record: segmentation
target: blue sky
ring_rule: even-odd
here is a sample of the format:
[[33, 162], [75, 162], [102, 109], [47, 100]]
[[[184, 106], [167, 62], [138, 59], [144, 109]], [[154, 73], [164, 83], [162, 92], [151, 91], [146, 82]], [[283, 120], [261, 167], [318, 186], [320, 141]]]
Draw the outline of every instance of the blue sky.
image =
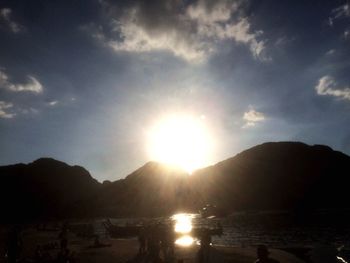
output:
[[165, 114], [185, 113], [205, 120], [216, 140], [213, 163], [228, 158], [249, 147], [268, 141], [300, 141], [310, 144], [325, 144], [350, 155], [350, 4], [346, 1], [276, 1], [183, 0], [140, 1], [77, 0], [73, 1], [0, 1], [0, 165], [22, 162], [26, 163], [45, 156], [84, 166], [99, 180], [122, 178], [149, 160], [145, 146], [147, 128], [156, 120]]

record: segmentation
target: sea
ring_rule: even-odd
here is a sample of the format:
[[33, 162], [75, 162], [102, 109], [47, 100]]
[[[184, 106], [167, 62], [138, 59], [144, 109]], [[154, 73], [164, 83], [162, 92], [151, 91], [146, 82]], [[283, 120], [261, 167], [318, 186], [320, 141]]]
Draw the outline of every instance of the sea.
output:
[[[289, 212], [281, 211], [256, 211], [252, 212], [242, 212], [234, 213], [226, 217], [220, 218], [213, 216], [208, 218], [204, 218], [199, 214], [189, 214], [183, 213], [183, 215], [188, 216], [193, 227], [214, 228], [221, 224], [224, 233], [220, 236], [212, 236], [212, 243], [218, 246], [247, 247], [257, 246], [263, 244], [270, 248], [276, 248], [288, 250], [295, 249], [313, 249], [317, 247], [331, 247], [341, 252], [343, 262], [350, 262], [350, 211], [319, 211], [303, 216], [293, 214]], [[173, 220], [174, 216], [148, 219], [150, 218], [114, 218], [110, 219], [112, 223], [117, 225], [140, 224], [147, 222], [159, 222], [167, 224]], [[106, 234], [103, 229], [97, 223], [95, 227], [96, 231], [102, 235]]]

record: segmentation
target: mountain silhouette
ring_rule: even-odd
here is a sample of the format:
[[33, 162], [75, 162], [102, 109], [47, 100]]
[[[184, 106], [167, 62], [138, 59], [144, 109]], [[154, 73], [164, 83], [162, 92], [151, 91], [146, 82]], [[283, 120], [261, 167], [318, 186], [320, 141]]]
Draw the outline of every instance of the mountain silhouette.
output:
[[16, 221], [40, 219], [63, 218], [73, 215], [89, 216], [90, 212], [86, 201], [99, 193], [101, 186], [96, 180], [92, 178], [88, 171], [82, 167], [76, 166], [70, 166], [62, 162], [49, 158], [41, 158], [29, 164], [18, 164], [0, 167], [0, 199], [2, 210], [2, 220], [14, 222]]
[[186, 195], [189, 188], [188, 183], [188, 175], [185, 171], [156, 162], [149, 162], [123, 179], [112, 183], [106, 187], [97, 200], [97, 207], [108, 209], [101, 213], [110, 213], [115, 216], [119, 216], [126, 215], [130, 216], [145, 215], [150, 216], [168, 214], [178, 209], [183, 209], [189, 200]]
[[350, 161], [350, 157], [340, 152], [334, 151], [329, 147], [320, 145], [309, 146], [303, 143], [279, 142], [259, 145], [243, 152], [234, 157], [219, 163], [211, 167], [197, 171], [193, 179], [198, 181], [215, 182], [211, 185], [201, 184], [202, 187], [207, 187], [200, 192], [207, 192], [208, 201], [215, 202], [226, 208], [238, 210], [255, 209], [261, 210], [268, 209], [320, 209], [325, 208], [332, 209], [350, 207], [347, 188]]
[[339, 209], [350, 208], [347, 179], [349, 175], [350, 157], [327, 146], [317, 145], [311, 146], [297, 142], [276, 142], [262, 144], [242, 152], [233, 157], [209, 167], [195, 171], [191, 176], [177, 168], [154, 162], [149, 162], [123, 179], [113, 182], [98, 183], [83, 167], [69, 165], [52, 159], [40, 159], [27, 165], [21, 164], [0, 167], [1, 195], [2, 208], [9, 219], [28, 218], [32, 219], [100, 216], [156, 216], [167, 215], [177, 211], [196, 211], [208, 204], [215, 205], [219, 210], [227, 213], [244, 210], [267, 210], [278, 209], [298, 211], [311, 211], [315, 209]]

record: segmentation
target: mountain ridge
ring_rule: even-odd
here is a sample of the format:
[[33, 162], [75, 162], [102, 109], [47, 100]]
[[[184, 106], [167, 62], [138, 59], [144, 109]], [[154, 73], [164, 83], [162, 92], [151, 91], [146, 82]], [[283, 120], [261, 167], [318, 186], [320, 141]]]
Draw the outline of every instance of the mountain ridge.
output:
[[[216, 205], [220, 210], [228, 213], [239, 210], [259, 210], [286, 209], [296, 211], [306, 211], [322, 208], [350, 208], [346, 186], [350, 162], [350, 157], [325, 145], [309, 145], [299, 142], [269, 142], [255, 146], [216, 164], [194, 171], [190, 177], [184, 172], [157, 162], [148, 162], [124, 178], [113, 182], [99, 183], [85, 168], [78, 166], [71, 166], [51, 158], [41, 158], [29, 164], [19, 164], [0, 167], [0, 176], [2, 192], [0, 198], [9, 218], [26, 217], [33, 219], [42, 218], [52, 218], [104, 216], [158, 216], [172, 213], [176, 211], [196, 211], [207, 204]], [[4, 202], [8, 196], [12, 196], [14, 204]], [[39, 201], [39, 206], [32, 204]], [[12, 195], [17, 191], [18, 197]]]

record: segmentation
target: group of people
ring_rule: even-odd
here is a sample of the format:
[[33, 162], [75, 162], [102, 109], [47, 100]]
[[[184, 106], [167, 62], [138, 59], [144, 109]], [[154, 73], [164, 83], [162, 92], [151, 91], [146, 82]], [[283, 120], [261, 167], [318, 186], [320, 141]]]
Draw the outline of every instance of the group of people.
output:
[[140, 229], [138, 237], [139, 245], [139, 249], [138, 258], [143, 260], [145, 262], [164, 262], [172, 262], [174, 256], [175, 234], [172, 228], [165, 225], [157, 224], [159, 225], [153, 225], [142, 227]]
[[[37, 245], [35, 249], [33, 257], [27, 258], [23, 257], [22, 249], [23, 251], [22, 229], [20, 226], [16, 225], [17, 226], [12, 227], [7, 236], [6, 243], [6, 249], [5, 255], [8, 263], [28, 262], [43, 263], [53, 262], [60, 263], [76, 263], [76, 257], [74, 253], [69, 250], [68, 245], [68, 229], [66, 225], [63, 226], [61, 231], [57, 238], [58, 238], [58, 242], [56, 241], [41, 245]], [[52, 256], [50, 252], [55, 250], [58, 249], [56, 256]]]
[[68, 225], [66, 224], [65, 223], [62, 227], [62, 229], [58, 237], [60, 244], [60, 249], [57, 255], [56, 263], [75, 263], [76, 261], [76, 257], [74, 252], [71, 252], [69, 248], [68, 247]]
[[[173, 228], [171, 227], [159, 224], [159, 225], [144, 226], [140, 229], [138, 237], [139, 245], [138, 255], [133, 259], [128, 262], [150, 262], [154, 263], [163, 262], [185, 262], [182, 260], [175, 261], [175, 241], [176, 237]], [[196, 261], [199, 263], [204, 263], [215, 262], [214, 256], [212, 256], [211, 247], [211, 233], [206, 229], [202, 229], [198, 234], [198, 238], [200, 242], [200, 246], [197, 253], [197, 257]], [[269, 257], [269, 251], [265, 245], [261, 245], [257, 247], [257, 259], [254, 263], [278, 263], [280, 262]]]
[[[139, 247], [138, 254], [135, 259], [134, 259], [129, 262], [150, 262], [154, 263], [163, 262], [175, 262], [175, 243], [176, 235], [172, 227], [160, 224], [141, 227], [138, 234]], [[54, 262], [61, 263], [76, 263], [76, 255], [68, 249], [68, 230], [67, 226], [63, 226], [59, 236], [58, 234], [59, 247], [56, 242], [54, 248], [59, 248], [59, 251], [56, 258], [53, 258], [44, 246], [39, 245], [37, 246], [33, 260], [38, 263]], [[18, 227], [14, 227], [9, 233], [7, 241], [7, 253], [6, 255], [9, 263], [18, 263], [23, 245], [21, 234], [21, 229]], [[202, 229], [198, 236], [200, 243], [197, 255], [197, 263], [206, 263], [213, 262], [211, 255], [211, 234], [207, 229]], [[279, 262], [269, 257], [269, 252], [266, 246], [262, 245], [257, 248], [257, 259], [255, 263], [279, 263]]]
[[[150, 225], [141, 227], [138, 234], [139, 248], [137, 256], [129, 262], [175, 262], [175, 248], [176, 234], [174, 231], [173, 226], [169, 226], [161, 224], [157, 224], [155, 225]], [[199, 234], [200, 247], [198, 251], [197, 258], [198, 263], [204, 263], [209, 262], [210, 254], [211, 236], [210, 232], [203, 229]]]

